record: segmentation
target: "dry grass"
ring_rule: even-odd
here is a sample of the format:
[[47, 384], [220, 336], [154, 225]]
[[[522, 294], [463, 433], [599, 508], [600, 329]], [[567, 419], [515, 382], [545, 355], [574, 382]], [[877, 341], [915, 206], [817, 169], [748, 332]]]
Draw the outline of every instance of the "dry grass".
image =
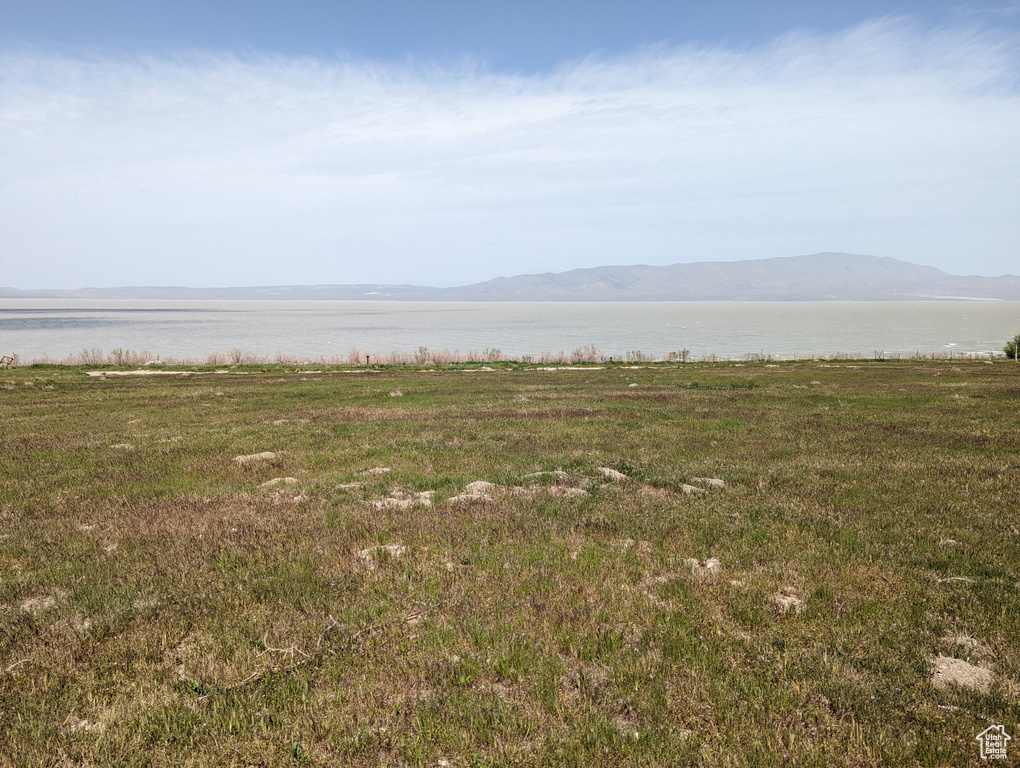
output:
[[[1020, 383], [1013, 363], [883, 362], [613, 366], [566, 372], [488, 360], [489, 366], [433, 365], [429, 368], [376, 368], [369, 376], [277, 364], [163, 377], [86, 376], [84, 369], [37, 367], [3, 371], [0, 381], [0, 763], [14, 765], [400, 765], [917, 765], [978, 764], [976, 734], [999, 722], [1016, 736], [1020, 666], [1020, 436], [1015, 409]], [[958, 659], [992, 674], [987, 691], [932, 683], [933, 662], [940, 657]], [[239, 464], [235, 456], [275, 455]]]

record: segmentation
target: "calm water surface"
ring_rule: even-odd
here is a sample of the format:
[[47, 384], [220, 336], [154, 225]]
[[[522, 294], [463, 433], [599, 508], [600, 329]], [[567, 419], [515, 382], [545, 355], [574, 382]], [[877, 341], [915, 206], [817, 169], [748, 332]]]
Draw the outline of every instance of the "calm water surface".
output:
[[425, 302], [40, 300], [0, 299], [0, 354], [17, 354], [22, 361], [65, 358], [87, 349], [148, 351], [158, 356], [203, 361], [208, 355], [237, 349], [272, 358], [279, 353], [309, 359], [343, 357], [353, 348], [374, 355], [425, 348], [466, 351], [495, 348], [512, 357], [564, 351], [591, 344], [619, 359], [633, 349], [658, 358], [685, 348], [698, 357], [712, 354], [734, 358], [761, 352], [776, 357], [847, 354], [869, 358], [877, 350], [887, 354], [982, 353], [997, 351], [1020, 330], [1020, 302], [781, 302], [453, 303]]

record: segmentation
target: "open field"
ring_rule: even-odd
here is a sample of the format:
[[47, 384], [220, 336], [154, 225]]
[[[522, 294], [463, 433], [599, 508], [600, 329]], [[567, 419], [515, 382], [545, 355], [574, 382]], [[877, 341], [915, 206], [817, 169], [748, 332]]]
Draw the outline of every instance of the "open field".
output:
[[393, 765], [450, 766], [525, 765], [980, 765], [976, 734], [999, 723], [1016, 739], [1020, 695], [1020, 365], [1004, 360], [610, 365], [546, 368], [505, 363], [420, 367], [316, 369], [282, 365], [192, 368], [187, 375], [122, 375], [130, 369], [38, 366], [0, 372], [0, 765]]

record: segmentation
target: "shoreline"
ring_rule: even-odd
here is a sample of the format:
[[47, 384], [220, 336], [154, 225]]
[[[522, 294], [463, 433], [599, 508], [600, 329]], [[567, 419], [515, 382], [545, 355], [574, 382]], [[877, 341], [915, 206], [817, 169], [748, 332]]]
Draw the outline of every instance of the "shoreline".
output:
[[163, 370], [183, 367], [262, 366], [320, 366], [349, 369], [366, 369], [400, 367], [432, 368], [451, 365], [480, 366], [492, 365], [567, 366], [609, 365], [615, 367], [652, 365], [729, 363], [734, 364], [817, 362], [895, 362], [928, 361], [963, 362], [1004, 360], [1008, 357], [1001, 351], [973, 352], [887, 353], [876, 350], [870, 355], [851, 353], [788, 355], [774, 355], [762, 352], [746, 353], [738, 356], [714, 354], [694, 355], [687, 350], [660, 356], [631, 353], [619, 357], [607, 354], [591, 345], [570, 351], [519, 356], [503, 355], [496, 349], [462, 354], [457, 351], [420, 349], [413, 353], [364, 354], [355, 349], [345, 356], [301, 357], [279, 353], [272, 357], [238, 349], [209, 355], [203, 360], [196, 358], [163, 357], [146, 351], [115, 350], [107, 355], [97, 348], [59, 359], [45, 357], [22, 360], [16, 355], [5, 369], [41, 367], [137, 368], [136, 375], [156, 374]]

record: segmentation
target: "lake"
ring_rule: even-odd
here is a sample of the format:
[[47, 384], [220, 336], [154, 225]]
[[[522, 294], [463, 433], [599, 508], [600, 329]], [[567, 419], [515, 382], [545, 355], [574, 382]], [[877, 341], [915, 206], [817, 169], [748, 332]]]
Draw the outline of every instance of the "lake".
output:
[[202, 362], [215, 353], [229, 358], [231, 350], [242, 350], [254, 356], [275, 359], [278, 354], [303, 360], [346, 360], [351, 348], [377, 359], [395, 352], [412, 353], [420, 347], [461, 352], [497, 349], [506, 357], [538, 356], [591, 345], [619, 360], [635, 350], [658, 359], [686, 348], [694, 358], [716, 357], [738, 359], [755, 354], [780, 358], [847, 355], [861, 357], [925, 354], [967, 355], [995, 353], [1020, 330], [1020, 302], [739, 302], [487, 303], [477, 302], [80, 300], [0, 299], [0, 354], [18, 355], [21, 362], [62, 360], [90, 349], [147, 351], [155, 357]]

